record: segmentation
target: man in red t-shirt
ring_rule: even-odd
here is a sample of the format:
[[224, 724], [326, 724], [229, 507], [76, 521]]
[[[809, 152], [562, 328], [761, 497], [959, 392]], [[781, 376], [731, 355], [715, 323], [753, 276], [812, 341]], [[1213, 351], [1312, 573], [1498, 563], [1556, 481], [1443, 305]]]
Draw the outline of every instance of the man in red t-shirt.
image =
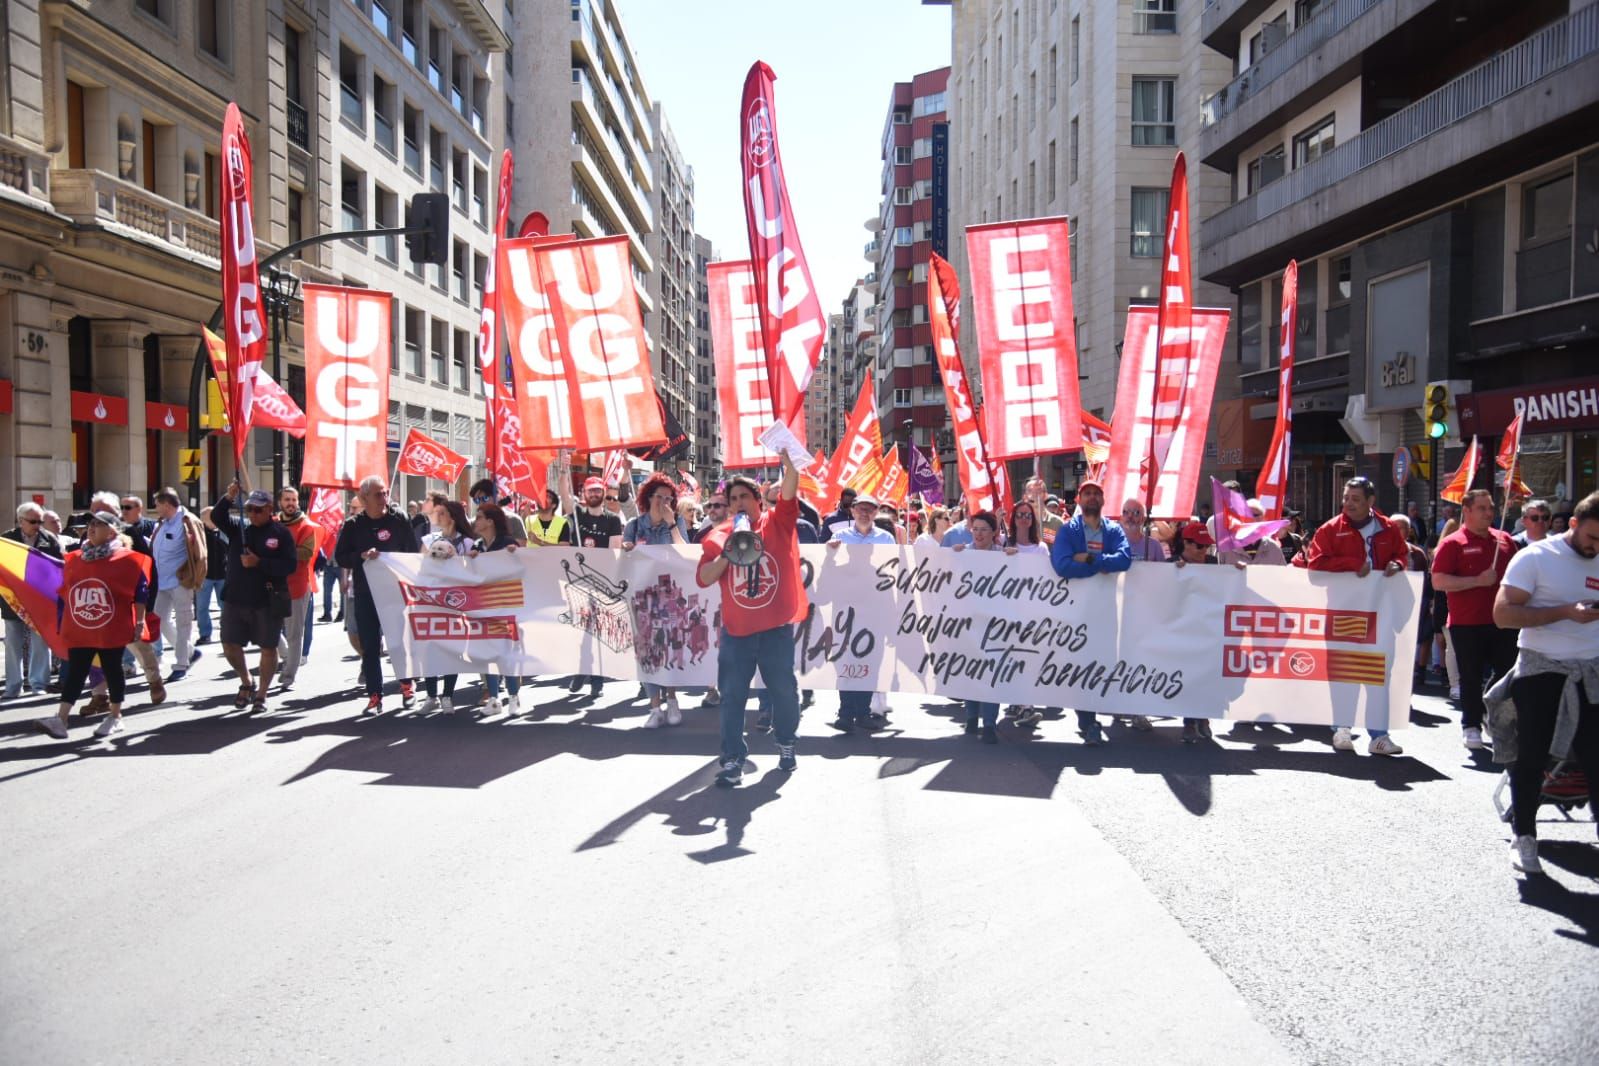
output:
[[124, 696], [123, 653], [143, 629], [150, 578], [150, 558], [123, 545], [119, 537], [125, 524], [110, 511], [92, 511], [88, 520], [83, 547], [65, 556], [58, 602], [59, 631], [68, 648], [57, 715], [37, 720], [39, 727], [57, 739], [66, 739], [71, 706], [80, 698], [93, 661], [98, 658], [109, 692], [109, 714], [94, 733], [99, 737], [122, 731], [121, 706]]
[[[769, 510], [764, 510], [760, 485], [746, 477], [733, 478], [726, 488], [731, 518], [705, 534], [696, 578], [701, 588], [720, 583], [722, 595], [722, 621], [718, 662], [718, 685], [721, 695], [721, 769], [715, 781], [722, 787], [735, 787], [742, 782], [742, 764], [748, 753], [744, 717], [751, 680], [758, 666], [771, 703], [775, 738], [780, 749], [779, 770], [795, 770], [795, 740], [800, 714], [795, 666], [794, 624], [805, 619], [809, 606], [801, 573], [797, 534], [799, 472], [785, 453], [778, 502]], [[741, 523], [741, 515], [761, 541], [764, 552], [752, 566], [735, 566], [722, 554], [728, 538]]]
[[1458, 665], [1464, 746], [1475, 751], [1486, 747], [1482, 734], [1484, 714], [1484, 668], [1491, 668], [1495, 679], [1506, 675], [1517, 657], [1517, 632], [1494, 625], [1493, 607], [1498, 587], [1517, 545], [1507, 532], [1494, 528], [1495, 508], [1490, 491], [1478, 488], [1464, 494], [1460, 528], [1439, 542], [1432, 565], [1432, 586], [1448, 596], [1448, 633]]
[[312, 604], [316, 593], [316, 580], [314, 570], [320, 527], [301, 510], [298, 490], [292, 487], [282, 487], [278, 493], [279, 514], [277, 519], [290, 533], [296, 545], [296, 570], [286, 579], [291, 600], [291, 613], [284, 623], [279, 645], [280, 658], [282, 663], [279, 680], [280, 690], [287, 691], [292, 687], [306, 649], [306, 638]]

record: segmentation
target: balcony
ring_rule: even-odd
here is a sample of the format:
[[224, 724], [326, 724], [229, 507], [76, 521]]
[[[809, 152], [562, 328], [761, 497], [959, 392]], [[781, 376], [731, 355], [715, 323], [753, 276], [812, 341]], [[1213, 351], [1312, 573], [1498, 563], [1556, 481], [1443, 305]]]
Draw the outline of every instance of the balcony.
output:
[[627, 139], [625, 147], [604, 121], [607, 116], [618, 125], [622, 124], [618, 104], [608, 80], [605, 84], [606, 93], [597, 89], [589, 70], [575, 65], [572, 69], [573, 83], [579, 89], [577, 100], [586, 106], [577, 109], [595, 136], [603, 138], [614, 150], [618, 157], [628, 159], [634, 175], [646, 193], [655, 190], [655, 175], [646, 150], [634, 139]]
[[1220, 283], [1236, 283], [1279, 268], [1291, 251], [1353, 239], [1518, 173], [1529, 165], [1527, 148], [1536, 140], [1545, 159], [1552, 145], [1588, 143], [1599, 106], [1599, 6], [1589, 6], [1549, 25], [1318, 158], [1201, 222], [1201, 277]]
[[1241, 32], [1248, 23], [1266, 11], [1274, 0], [1206, 0], [1201, 19], [1201, 40], [1207, 46], [1229, 56], [1236, 56]]
[[88, 170], [55, 170], [50, 175], [50, 196], [53, 207], [79, 227], [98, 229], [214, 269], [220, 267], [220, 227], [216, 221], [103, 172]]
[[309, 152], [309, 123], [307, 110], [303, 105], [293, 100], [287, 100], [286, 132], [290, 143]]
[[18, 199], [33, 206], [48, 206], [50, 198], [50, 172], [48, 155], [0, 134], [0, 199]]
[[[1222, 89], [1201, 101], [1202, 158], [1208, 161], [1215, 155], [1221, 139], [1209, 131], [1239, 111], [1245, 102], [1258, 97], [1287, 72], [1322, 49], [1358, 19], [1382, 4], [1385, 0], [1334, 0], [1323, 5], [1310, 20], [1295, 30]], [[1363, 35], [1361, 40], [1319, 55], [1311, 76], [1319, 84], [1344, 71], [1347, 64], [1357, 62], [1360, 52], [1371, 43], [1369, 35]], [[1306, 91], [1306, 78], [1297, 78], [1289, 93], [1274, 93], [1272, 104], [1287, 104]], [[1257, 127], [1253, 125], [1246, 129], [1236, 122], [1224, 141], [1231, 142], [1248, 139]], [[1250, 108], [1252, 118], [1261, 123], [1276, 114], [1277, 106]], [[1380, 18], [1379, 35], [1404, 18], [1391, 9], [1387, 18]], [[1425, 0], [1420, 4], [1413, 2], [1394, 4], [1390, 8], [1424, 6], [1433, 0]]]

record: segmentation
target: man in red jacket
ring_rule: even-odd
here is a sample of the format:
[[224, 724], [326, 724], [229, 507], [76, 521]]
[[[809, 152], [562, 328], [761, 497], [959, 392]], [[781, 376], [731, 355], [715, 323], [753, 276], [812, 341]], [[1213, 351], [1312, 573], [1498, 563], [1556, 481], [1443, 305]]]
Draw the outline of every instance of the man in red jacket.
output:
[[[1408, 545], [1400, 528], [1374, 508], [1375, 487], [1367, 477], [1355, 477], [1345, 483], [1340, 514], [1322, 525], [1315, 533], [1307, 550], [1295, 558], [1294, 563], [1318, 571], [1353, 573], [1364, 579], [1375, 568], [1390, 576], [1404, 571], [1408, 558]], [[1400, 755], [1403, 749], [1389, 737], [1387, 730], [1370, 729], [1369, 755]], [[1355, 750], [1350, 727], [1334, 726], [1333, 745], [1337, 750]]]

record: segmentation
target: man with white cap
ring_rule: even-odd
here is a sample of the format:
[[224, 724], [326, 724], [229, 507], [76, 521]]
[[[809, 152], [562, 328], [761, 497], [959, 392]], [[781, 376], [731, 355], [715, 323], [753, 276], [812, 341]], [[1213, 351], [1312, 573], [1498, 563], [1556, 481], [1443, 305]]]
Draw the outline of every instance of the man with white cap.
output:
[[[834, 530], [832, 539], [827, 542], [828, 552], [835, 552], [841, 544], [896, 544], [894, 535], [874, 523], [880, 504], [872, 495], [863, 493], [856, 496], [851, 507], [852, 521], [850, 525]], [[871, 714], [873, 692], [841, 689], [839, 693], [839, 709], [837, 718], [828, 725], [843, 733], [852, 733], [858, 724], [864, 724]]]

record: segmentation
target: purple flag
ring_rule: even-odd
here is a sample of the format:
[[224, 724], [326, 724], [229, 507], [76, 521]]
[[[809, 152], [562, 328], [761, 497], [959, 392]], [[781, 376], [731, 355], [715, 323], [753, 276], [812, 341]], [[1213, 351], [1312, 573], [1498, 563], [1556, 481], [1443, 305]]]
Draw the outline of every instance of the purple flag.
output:
[[917, 446], [910, 445], [910, 479], [909, 492], [920, 494], [928, 504], [941, 505], [945, 502], [943, 488], [928, 459]]
[[1242, 494], [1225, 486], [1212, 476], [1213, 509], [1216, 519], [1217, 551], [1240, 551], [1259, 540], [1272, 535], [1291, 523], [1288, 519], [1261, 521], [1253, 511]]

